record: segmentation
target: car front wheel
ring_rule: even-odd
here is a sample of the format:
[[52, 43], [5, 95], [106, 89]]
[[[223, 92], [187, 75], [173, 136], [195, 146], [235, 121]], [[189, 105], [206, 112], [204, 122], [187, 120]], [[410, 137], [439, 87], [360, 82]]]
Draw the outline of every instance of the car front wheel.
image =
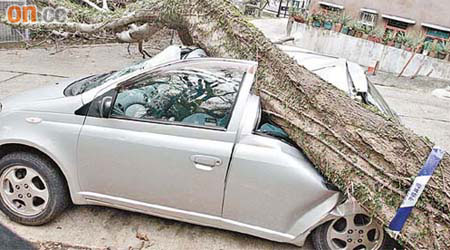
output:
[[362, 214], [354, 214], [339, 218], [319, 226], [313, 233], [312, 237], [314, 246], [318, 250], [360, 250], [364, 249], [369, 250], [374, 250], [385, 249], [384, 244], [386, 236], [382, 226], [369, 216]]
[[63, 177], [51, 161], [37, 154], [25, 152], [14, 152], [3, 157], [0, 161], [0, 209], [13, 221], [27, 225], [40, 225], [48, 223], [60, 214], [70, 204], [69, 195], [66, 184]]

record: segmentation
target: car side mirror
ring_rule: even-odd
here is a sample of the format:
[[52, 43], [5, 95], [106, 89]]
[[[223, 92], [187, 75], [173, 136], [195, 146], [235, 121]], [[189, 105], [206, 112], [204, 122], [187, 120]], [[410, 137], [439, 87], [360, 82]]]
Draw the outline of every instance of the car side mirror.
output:
[[104, 118], [108, 118], [111, 111], [112, 101], [112, 97], [108, 96], [106, 97], [104, 97], [101, 101], [99, 113], [100, 113], [100, 117]]

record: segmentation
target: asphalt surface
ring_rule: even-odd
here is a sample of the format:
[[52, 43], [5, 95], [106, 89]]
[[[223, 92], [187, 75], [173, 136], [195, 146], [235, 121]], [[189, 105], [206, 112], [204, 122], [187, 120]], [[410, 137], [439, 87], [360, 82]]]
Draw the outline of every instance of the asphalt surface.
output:
[[7, 228], [1, 224], [0, 225], [0, 250], [32, 250], [36, 248], [29, 242], [20, 237]]
[[381, 93], [388, 103], [400, 117], [403, 124], [419, 135], [427, 137], [438, 146], [450, 153], [450, 99], [444, 99], [438, 98], [432, 95], [432, 89], [419, 90], [409, 89], [402, 89], [390, 86], [377, 86], [377, 88]]
[[[114, 209], [90, 206], [75, 206], [70, 208], [59, 218], [50, 224], [39, 227], [26, 227], [12, 222], [0, 212], [0, 223], [10, 230], [0, 231], [0, 247], [2, 243], [1, 236], [7, 235], [8, 242], [20, 241], [11, 231], [43, 249], [113, 249], [221, 249], [225, 250], [234, 249], [298, 249], [297, 247], [285, 244], [281, 244], [250, 236], [233, 232], [205, 227]], [[118, 69], [142, 59], [138, 54], [129, 55], [125, 45], [98, 46], [68, 49], [50, 56], [51, 51], [42, 49], [24, 50], [0, 50], [0, 98], [34, 88], [47, 85], [68, 77], [76, 77]], [[389, 86], [377, 86], [380, 91], [390, 105], [402, 118], [405, 125], [421, 135], [427, 136], [450, 152], [450, 101], [439, 99], [431, 95], [431, 89], [414, 89], [397, 87], [395, 83]], [[308, 241], [303, 249], [312, 250], [312, 242]], [[24, 249], [20, 247], [14, 249]]]

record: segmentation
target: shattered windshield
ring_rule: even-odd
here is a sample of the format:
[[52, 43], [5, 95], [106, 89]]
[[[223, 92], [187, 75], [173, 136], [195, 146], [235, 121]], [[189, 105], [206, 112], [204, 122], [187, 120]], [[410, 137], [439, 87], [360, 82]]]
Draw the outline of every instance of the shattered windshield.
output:
[[128, 67], [119, 71], [114, 71], [104, 74], [100, 74], [87, 77], [73, 83], [65, 89], [64, 94], [67, 96], [74, 96], [82, 94], [90, 90], [102, 85], [107, 82], [113, 80], [117, 79], [125, 75], [135, 72], [135, 71], [144, 69], [147, 61], [141, 62]]
[[105, 82], [106, 82], [105, 79], [112, 75], [115, 72], [110, 72], [110, 73], [94, 75], [84, 78], [75, 82], [70, 85], [65, 89], [64, 94], [66, 96], [74, 96], [79, 95], [83, 93], [101, 85]]
[[105, 79], [105, 82], [109, 81], [114, 80], [123, 76], [134, 72], [138, 70], [142, 70], [145, 68], [148, 61], [146, 60], [143, 61], [138, 63], [130, 66], [126, 68], [119, 71], [115, 72]]

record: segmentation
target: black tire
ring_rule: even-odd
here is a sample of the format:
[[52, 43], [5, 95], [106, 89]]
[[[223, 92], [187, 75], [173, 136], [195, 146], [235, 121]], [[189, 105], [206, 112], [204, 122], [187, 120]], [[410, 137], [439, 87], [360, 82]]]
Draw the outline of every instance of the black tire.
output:
[[315, 229], [312, 233], [311, 238], [313, 242], [313, 245], [316, 250], [330, 250], [330, 248], [327, 244], [327, 235], [328, 227], [331, 226], [331, 222], [327, 222], [327, 223], [321, 225]]
[[[35, 226], [43, 225], [53, 220], [57, 217], [67, 208], [70, 203], [70, 195], [65, 180], [60, 172], [52, 162], [38, 154], [26, 152], [13, 152], [0, 159], [0, 177], [4, 171], [5, 171], [11, 167], [19, 165], [27, 167], [32, 169], [41, 175], [48, 189], [48, 199], [47, 204], [43, 210], [39, 214], [32, 216], [26, 216], [11, 210], [0, 195], [0, 210], [8, 216], [11, 220], [21, 224]], [[4, 192], [4, 190], [0, 188], [0, 192]]]
[[[333, 221], [331, 221], [323, 224], [318, 227], [313, 231], [311, 236], [315, 250], [332, 250], [328, 244], [327, 237], [329, 227], [332, 226]], [[395, 241], [390, 238], [387, 233], [384, 233], [383, 243], [375, 250], [387, 250], [402, 249], [397, 247], [398, 245]]]

